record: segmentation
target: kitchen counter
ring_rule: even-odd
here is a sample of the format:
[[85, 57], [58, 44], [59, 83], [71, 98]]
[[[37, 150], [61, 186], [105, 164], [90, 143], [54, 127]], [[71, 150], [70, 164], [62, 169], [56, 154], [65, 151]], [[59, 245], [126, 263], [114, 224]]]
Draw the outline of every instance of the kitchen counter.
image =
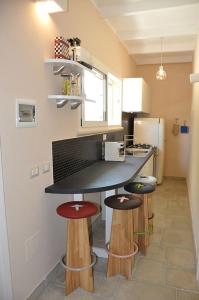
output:
[[123, 186], [132, 180], [138, 173], [142, 168], [149, 158], [154, 154], [154, 150], [151, 150], [146, 157], [140, 157], [126, 156], [125, 161], [121, 162], [98, 161], [92, 165], [61, 180], [52, 185], [45, 188], [45, 193], [66, 194], [77, 194], [92, 193], [106, 191], [116, 189]]

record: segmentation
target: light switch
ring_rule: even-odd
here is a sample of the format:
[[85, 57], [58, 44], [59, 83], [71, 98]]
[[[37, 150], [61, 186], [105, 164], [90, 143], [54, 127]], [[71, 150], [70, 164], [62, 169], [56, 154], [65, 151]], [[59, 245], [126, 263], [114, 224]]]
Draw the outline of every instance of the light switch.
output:
[[47, 162], [43, 164], [42, 167], [42, 173], [46, 173], [50, 171], [50, 162]]
[[31, 167], [30, 177], [32, 178], [38, 176], [39, 176], [39, 167], [37, 166], [32, 168]]

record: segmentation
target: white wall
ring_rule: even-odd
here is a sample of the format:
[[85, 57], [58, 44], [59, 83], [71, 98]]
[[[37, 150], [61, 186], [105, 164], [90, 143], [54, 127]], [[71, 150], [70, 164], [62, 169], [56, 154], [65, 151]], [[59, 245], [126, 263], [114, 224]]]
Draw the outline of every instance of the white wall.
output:
[[185, 119], [189, 127], [192, 96], [192, 87], [189, 80], [189, 75], [192, 70], [192, 63], [172, 63], [163, 65], [167, 73], [167, 79], [162, 81], [156, 79], [155, 75], [159, 66], [157, 64], [151, 65], [139, 65], [136, 69], [136, 75], [144, 78], [150, 87], [151, 95], [151, 117], [160, 117], [165, 119], [165, 153], [164, 176], [187, 177], [189, 162], [189, 142], [190, 134], [180, 134], [177, 136], [172, 135], [172, 128], [176, 118], [178, 118], [179, 125], [183, 125]]
[[[122, 76], [133, 76], [134, 64], [124, 48], [109, 28], [100, 17], [89, 0], [80, 1], [76, 0], [69, 1], [69, 12], [50, 17], [46, 16], [40, 16], [36, 10], [36, 5], [34, 1], [20, 0], [0, 0], [0, 35], [1, 39], [0, 56], [0, 135], [2, 139], [2, 159], [4, 178], [5, 204], [7, 219], [13, 289], [15, 300], [24, 300], [55, 265], [65, 250], [65, 220], [56, 215], [56, 207], [65, 201], [71, 199], [71, 195], [56, 195], [44, 194], [45, 187], [53, 183], [52, 168], [50, 173], [42, 174], [30, 180], [30, 168], [34, 166], [40, 166], [47, 161], [52, 161], [52, 155], [51, 151], [52, 141], [76, 136], [80, 121], [79, 115], [80, 108], [72, 112], [68, 106], [57, 110], [56, 105], [47, 101], [47, 95], [54, 86], [54, 77], [50, 74], [50, 69], [44, 65], [44, 58], [52, 57], [54, 36], [62, 33], [65, 37], [78, 36], [82, 39], [84, 46], [100, 61], [109, 67], [112, 72]], [[15, 98], [35, 99], [37, 103], [38, 119], [38, 127], [21, 129], [15, 127]]]
[[11, 278], [10, 267], [9, 254], [8, 241], [7, 232], [6, 222], [5, 205], [4, 200], [3, 179], [2, 169], [1, 152], [1, 139], [0, 141], [0, 299], [4, 300], [11, 300], [12, 298], [12, 287]]
[[[190, 166], [188, 180], [188, 187], [190, 204], [191, 208], [194, 236], [196, 248], [196, 252], [198, 261], [197, 277], [199, 281], [199, 83], [195, 83], [193, 86], [192, 104], [191, 115], [191, 123], [192, 121], [191, 129], [192, 127], [191, 136], [190, 162]], [[199, 73], [199, 35], [198, 35], [194, 58], [194, 65], [193, 72]]]

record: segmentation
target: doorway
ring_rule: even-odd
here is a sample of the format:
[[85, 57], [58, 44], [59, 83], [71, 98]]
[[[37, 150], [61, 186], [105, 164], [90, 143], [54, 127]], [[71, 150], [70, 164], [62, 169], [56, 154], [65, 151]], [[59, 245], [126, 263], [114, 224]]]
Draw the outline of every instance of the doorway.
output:
[[1, 143], [0, 145], [0, 299], [5, 300], [12, 300], [13, 298], [12, 292], [11, 277], [10, 265], [9, 254], [8, 242], [7, 231], [6, 217], [5, 210], [4, 196], [3, 183], [2, 163], [1, 148]]

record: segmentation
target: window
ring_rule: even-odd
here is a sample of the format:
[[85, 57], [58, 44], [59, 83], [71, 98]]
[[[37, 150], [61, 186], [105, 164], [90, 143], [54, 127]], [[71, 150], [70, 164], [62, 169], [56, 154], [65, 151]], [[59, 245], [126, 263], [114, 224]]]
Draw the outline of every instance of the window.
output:
[[122, 108], [122, 91], [121, 86], [122, 88], [121, 80], [109, 73], [108, 76], [108, 124], [109, 126], [116, 125], [121, 125], [121, 118], [122, 112], [121, 114]]
[[107, 79], [105, 74], [95, 69], [90, 70], [85, 70], [84, 73], [83, 81], [84, 89], [85, 96], [86, 96], [84, 104], [82, 108], [82, 127], [106, 126], [107, 126], [107, 115], [106, 110], [107, 106], [106, 97], [106, 85]]

